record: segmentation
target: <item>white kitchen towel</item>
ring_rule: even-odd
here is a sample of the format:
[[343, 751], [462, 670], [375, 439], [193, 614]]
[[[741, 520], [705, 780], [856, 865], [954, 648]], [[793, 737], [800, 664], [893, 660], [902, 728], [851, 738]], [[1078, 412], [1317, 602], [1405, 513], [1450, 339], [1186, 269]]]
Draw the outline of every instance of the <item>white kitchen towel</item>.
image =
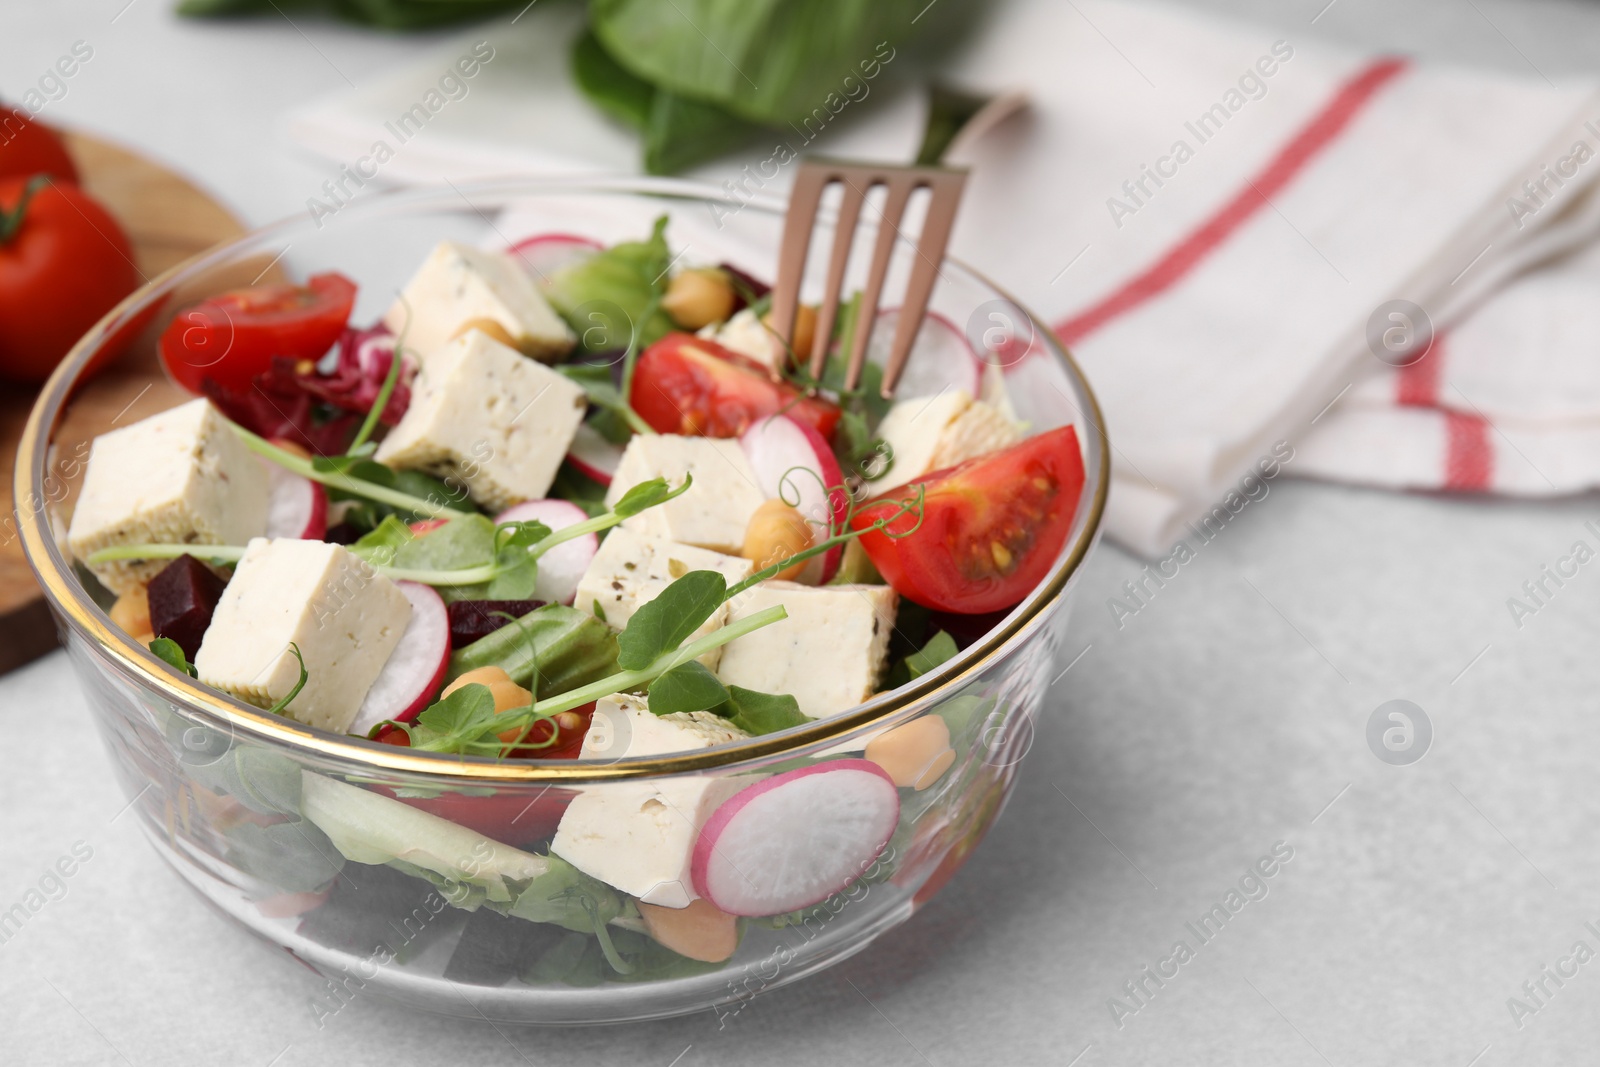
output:
[[[1527, 272], [1494, 293], [1455, 328], [1436, 337], [1419, 359], [1355, 383], [1318, 423], [1293, 463], [1298, 473], [1386, 487], [1545, 496], [1577, 492], [1600, 484], [1600, 246], [1593, 243]], [[1590, 135], [1588, 145], [1600, 144], [1600, 138]]]
[[[1547, 179], [1600, 117], [1595, 88], [1449, 69], [1395, 57], [1362, 56], [1299, 38], [1298, 33], [1227, 23], [1177, 8], [1116, 0], [1017, 0], [997, 5], [948, 77], [978, 89], [1027, 88], [1033, 110], [980, 142], [954, 248], [1047, 318], [1074, 348], [1102, 402], [1114, 447], [1109, 533], [1136, 551], [1159, 555], [1285, 440], [1296, 449], [1287, 471], [1422, 486], [1429, 456], [1385, 456], [1363, 438], [1363, 422], [1433, 420], [1439, 427], [1404, 436], [1444, 450], [1471, 409], [1356, 403], [1398, 376], [1371, 352], [1367, 324], [1398, 299], [1423, 309], [1442, 340], [1424, 364], [1471, 334], [1462, 317], [1510, 277], [1593, 236], [1600, 199], [1588, 195], [1600, 165], [1579, 166], [1557, 186]], [[553, 167], [615, 170], [625, 165], [618, 138], [565, 84], [566, 34], [545, 12], [480, 33], [497, 51], [464, 98], [450, 101], [386, 163], [386, 177], [417, 180]], [[347, 162], [383, 136], [384, 122], [422, 99], [439, 58], [293, 120], [295, 138]], [[905, 95], [797, 150], [905, 159], [920, 133], [914, 101]], [[700, 172], [718, 179], [771, 155], [766, 148]], [[1508, 211], [1509, 199], [1528, 196], [1527, 182], [1546, 190], [1529, 212]]]

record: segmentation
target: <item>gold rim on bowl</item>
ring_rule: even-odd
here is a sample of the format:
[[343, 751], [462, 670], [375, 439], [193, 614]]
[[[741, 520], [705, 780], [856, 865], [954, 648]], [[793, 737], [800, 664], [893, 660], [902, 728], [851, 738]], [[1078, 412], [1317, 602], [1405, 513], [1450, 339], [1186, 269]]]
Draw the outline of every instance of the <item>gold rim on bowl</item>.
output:
[[[141, 685], [154, 689], [189, 713], [220, 720], [228, 730], [310, 751], [318, 755], [395, 773], [505, 783], [565, 782], [635, 778], [709, 770], [773, 756], [840, 737], [894, 715], [914, 703], [939, 692], [954, 692], [1007, 649], [1011, 640], [1061, 596], [1099, 534], [1109, 487], [1109, 443], [1098, 401], [1071, 354], [1039, 319], [983, 274], [953, 256], [946, 258], [977, 282], [1022, 310], [1082, 396], [1092, 436], [1086, 444], [1092, 462], [1093, 496], [1078, 536], [1049, 576], [1004, 621], [944, 667], [841, 714], [778, 733], [702, 751], [603, 763], [568, 760], [506, 761], [422, 752], [315, 729], [230, 698], [179, 674], [116, 627], [88, 595], [59, 551], [44, 506], [16, 511], [24, 551], [52, 608]], [[49, 444], [80, 370], [108, 337], [131, 321], [151, 296], [175, 279], [227, 260], [235, 249], [306, 225], [297, 215], [226, 242], [173, 267], [137, 289], [100, 320], [70, 351], [44, 386], [26, 424], [17, 454], [14, 501], [42, 501]], [[482, 183], [449, 189], [471, 204], [471, 194], [529, 195], [594, 192], [712, 201], [722, 194], [716, 187], [669, 179], [589, 179]], [[382, 191], [366, 198], [370, 213], [439, 196], [443, 188]], [[770, 198], [755, 198], [745, 206], [781, 215], [784, 204]]]

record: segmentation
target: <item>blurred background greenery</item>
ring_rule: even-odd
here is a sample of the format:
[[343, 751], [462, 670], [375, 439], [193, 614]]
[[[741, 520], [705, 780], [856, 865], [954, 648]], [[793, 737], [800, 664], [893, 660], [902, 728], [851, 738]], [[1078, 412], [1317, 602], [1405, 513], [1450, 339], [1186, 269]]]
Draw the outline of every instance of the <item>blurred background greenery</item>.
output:
[[198, 18], [285, 17], [289, 12], [317, 14], [396, 32], [475, 22], [509, 14], [538, 18], [538, 4], [586, 3], [587, 27], [571, 44], [571, 72], [580, 90], [598, 108], [638, 132], [643, 169], [654, 174], [675, 173], [761, 138], [769, 130], [799, 125], [833, 99], [851, 96], [853, 83], [866, 78], [899, 82], [936, 73], [941, 56], [963, 37], [984, 9], [978, 0], [528, 0], [180, 0], [179, 13]]

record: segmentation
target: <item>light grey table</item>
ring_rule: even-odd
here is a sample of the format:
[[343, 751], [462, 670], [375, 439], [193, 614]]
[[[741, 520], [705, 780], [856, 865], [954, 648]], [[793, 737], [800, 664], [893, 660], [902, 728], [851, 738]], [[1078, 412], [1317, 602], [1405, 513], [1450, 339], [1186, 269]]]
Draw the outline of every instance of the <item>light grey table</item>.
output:
[[[205, 911], [139, 838], [60, 654], [0, 680], [0, 910], [37, 886], [62, 855], [93, 853], [0, 951], [0, 1063], [11, 1064], [472, 1064], [963, 1063], [1440, 1065], [1594, 1063], [1600, 1039], [1600, 961], [1557, 983], [1546, 977], [1582, 941], [1600, 951], [1600, 878], [1597, 702], [1600, 564], [1590, 564], [1519, 630], [1505, 600], [1587, 533], [1600, 501], [1483, 504], [1280, 481], [1119, 630], [1104, 603], [1142, 564], [1104, 547], [1085, 574], [1059, 683], [1010, 809], [966, 870], [916, 919], [836, 970], [761, 998], [721, 1030], [712, 1015], [608, 1029], [531, 1030], [418, 1017], [368, 995], [319, 1027], [311, 1006], [321, 981]], [[257, 223], [297, 210], [327, 175], [280, 143], [273, 124], [286, 109], [408, 56], [420, 43], [307, 21], [195, 26], [174, 20], [165, 0], [47, 5], [9, 1], [0, 15], [0, 67], [11, 95], [81, 38], [95, 54], [45, 114], [129, 141], [185, 167]], [[1600, 7], [1544, 0], [1251, 0], [1205, 0], [1208, 5], [1355, 42], [1552, 76], [1600, 69]], [[1371, 712], [1396, 697], [1415, 701], [1433, 723], [1432, 750], [1411, 767], [1380, 763], [1366, 742]], [[1274, 846], [1293, 855], [1206, 944], [1188, 931]], [[1196, 951], [1160, 988], [1143, 976], [1182, 938]], [[1150, 996], [1134, 1002], [1124, 984], [1143, 979]], [[1110, 999], [1140, 1009], [1114, 1022]], [[1538, 1008], [1514, 1020], [1510, 997]]]

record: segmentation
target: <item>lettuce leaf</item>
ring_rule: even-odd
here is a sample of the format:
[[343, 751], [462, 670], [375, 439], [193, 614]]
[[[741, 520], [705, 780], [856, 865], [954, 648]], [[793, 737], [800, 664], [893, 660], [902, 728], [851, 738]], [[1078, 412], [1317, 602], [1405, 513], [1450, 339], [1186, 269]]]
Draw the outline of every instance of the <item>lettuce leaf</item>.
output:
[[553, 305], [580, 333], [586, 325], [579, 311], [591, 302], [617, 306], [639, 332], [639, 346], [641, 350], [673, 329], [672, 321], [656, 304], [665, 286], [671, 257], [665, 238], [667, 215], [656, 220], [651, 237], [641, 241], [618, 243], [556, 273], [549, 278], [545, 293]]
[[774, 126], [799, 123], [817, 114], [824, 125], [848, 104], [865, 98], [884, 70], [909, 65], [899, 54], [910, 46], [955, 41], [980, 4], [960, 0], [792, 0], [590, 0], [590, 25], [607, 53], [635, 77], [665, 91], [722, 108], [749, 121]]

